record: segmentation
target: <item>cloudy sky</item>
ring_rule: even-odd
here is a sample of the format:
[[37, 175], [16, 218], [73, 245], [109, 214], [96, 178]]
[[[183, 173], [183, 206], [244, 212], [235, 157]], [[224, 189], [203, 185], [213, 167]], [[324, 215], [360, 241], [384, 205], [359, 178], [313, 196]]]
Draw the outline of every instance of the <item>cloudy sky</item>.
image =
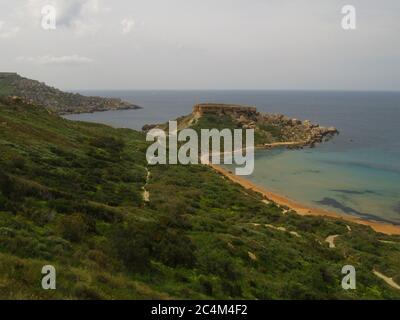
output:
[[[0, 0], [0, 71], [17, 71], [24, 76], [40, 80], [63, 89], [261, 89], [400, 90], [400, 0], [328, 0], [141, 0]], [[341, 23], [343, 16], [340, 9], [347, 4], [355, 5], [357, 16], [357, 30], [343, 30]], [[44, 30], [41, 25], [42, 19], [42, 8], [46, 5], [53, 5], [57, 10], [57, 30]]]

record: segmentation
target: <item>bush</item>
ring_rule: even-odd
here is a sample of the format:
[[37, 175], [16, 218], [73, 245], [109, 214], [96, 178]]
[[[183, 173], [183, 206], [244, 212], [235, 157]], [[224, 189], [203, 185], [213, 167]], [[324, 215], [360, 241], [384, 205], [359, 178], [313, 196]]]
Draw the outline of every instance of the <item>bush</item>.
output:
[[199, 283], [201, 287], [202, 291], [205, 294], [209, 296], [212, 296], [213, 294], [213, 283], [208, 279], [204, 276], [200, 276], [199, 279]]
[[194, 253], [196, 248], [189, 238], [183, 234], [175, 230], [170, 229], [163, 233], [163, 236], [160, 242], [156, 245], [155, 250], [155, 256], [163, 263], [171, 267], [183, 266], [186, 267], [192, 267], [196, 264], [196, 259]]
[[59, 221], [59, 228], [63, 238], [73, 242], [80, 242], [85, 236], [88, 230], [88, 227], [86, 223], [84, 218], [79, 214], [74, 214], [69, 216], [62, 216]]
[[111, 238], [112, 244], [118, 258], [123, 261], [126, 268], [132, 271], [143, 272], [150, 266], [150, 248], [151, 250], [150, 236], [148, 233], [149, 227], [147, 223], [132, 221], [128, 221], [123, 224], [117, 225], [112, 232]]
[[217, 275], [223, 279], [228, 280], [228, 282], [234, 282], [241, 278], [241, 274], [238, 268], [237, 268], [235, 260], [228, 256], [225, 251], [215, 250], [203, 255], [201, 261], [201, 268], [205, 273]]
[[110, 299], [99, 291], [98, 288], [94, 288], [89, 286], [85, 284], [79, 284], [75, 287], [74, 292], [78, 299], [87, 300], [103, 300]]
[[118, 153], [119, 153], [124, 149], [125, 145], [124, 141], [117, 139], [113, 137], [99, 137], [93, 140], [92, 140], [90, 144], [95, 147], [103, 149], [109, 152]]
[[13, 191], [13, 184], [10, 178], [6, 173], [1, 170], [0, 171], [0, 190], [4, 196], [5, 196], [8, 198], [10, 197]]

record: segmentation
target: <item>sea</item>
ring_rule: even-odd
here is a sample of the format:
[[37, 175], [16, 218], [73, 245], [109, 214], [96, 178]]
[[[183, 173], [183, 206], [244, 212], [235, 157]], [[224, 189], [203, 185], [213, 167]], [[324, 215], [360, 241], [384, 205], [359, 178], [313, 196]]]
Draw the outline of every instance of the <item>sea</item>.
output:
[[268, 190], [304, 204], [365, 219], [391, 223], [400, 225], [400, 92], [353, 92], [325, 91], [151, 91], [106, 91], [79, 91], [83, 94], [122, 98], [140, 106], [144, 109], [100, 112], [88, 114], [69, 115], [64, 117], [74, 120], [102, 123], [117, 127], [129, 128], [139, 130], [146, 124], [162, 123], [190, 113], [194, 104], [208, 102], [254, 105], [262, 112], [278, 113], [302, 120], [309, 120], [324, 126], [336, 126], [341, 133], [330, 141], [319, 145], [315, 148], [307, 148], [300, 150], [277, 149], [256, 151], [254, 173], [246, 179]]

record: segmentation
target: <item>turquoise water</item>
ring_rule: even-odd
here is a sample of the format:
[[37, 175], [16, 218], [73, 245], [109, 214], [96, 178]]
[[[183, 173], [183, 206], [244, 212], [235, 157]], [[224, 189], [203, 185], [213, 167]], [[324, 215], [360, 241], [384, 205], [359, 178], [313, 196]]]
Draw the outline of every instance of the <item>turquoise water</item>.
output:
[[247, 104], [258, 106], [259, 111], [285, 114], [303, 120], [307, 119], [325, 126], [336, 126], [341, 133], [330, 142], [320, 145], [313, 149], [296, 150], [290, 151], [285, 149], [256, 152], [255, 171], [248, 179], [259, 185], [302, 203], [373, 220], [388, 221], [400, 225], [400, 92], [349, 92], [275, 91], [109, 91], [84, 93], [118, 97], [140, 104], [145, 109], [139, 110], [111, 111], [102, 113], [86, 114], [67, 116], [71, 119], [105, 123], [118, 127], [125, 127], [139, 129], [145, 124], [163, 122], [191, 112], [193, 104], [200, 102], [213, 102]]
[[[328, 145], [319, 148], [288, 151], [283, 149], [268, 151], [260, 151], [256, 153], [254, 174], [246, 178], [256, 184], [295, 200], [308, 205], [344, 213], [368, 219], [391, 222], [400, 223], [399, 212], [400, 187], [399, 189], [400, 173], [396, 169], [392, 170], [381, 164], [390, 162], [385, 155], [364, 150], [341, 152], [334, 151]], [[376, 167], [374, 163], [380, 163]]]

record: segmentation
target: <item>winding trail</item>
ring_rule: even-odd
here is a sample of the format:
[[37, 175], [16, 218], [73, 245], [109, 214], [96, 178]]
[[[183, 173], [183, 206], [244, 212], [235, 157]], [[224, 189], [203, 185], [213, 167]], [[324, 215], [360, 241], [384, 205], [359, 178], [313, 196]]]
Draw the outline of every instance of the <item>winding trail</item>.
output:
[[379, 242], [387, 244], [397, 244], [397, 242], [393, 241], [379, 240], [378, 239]]
[[147, 167], [145, 169], [147, 173], [146, 178], [146, 182], [144, 186], [142, 187], [143, 191], [143, 199], [146, 203], [150, 202], [150, 193], [146, 188], [150, 179], [150, 176], [151, 174]]
[[325, 240], [325, 243], [326, 241], [329, 245], [329, 248], [336, 248], [335, 241], [338, 236], [339, 238], [339, 235], [330, 235], [332, 236], [328, 236]]
[[279, 231], [284, 232], [286, 232], [298, 238], [301, 238], [301, 235], [297, 232], [293, 231], [289, 231], [284, 227], [277, 227], [273, 225], [269, 224], [266, 224], [265, 227]]
[[393, 278], [388, 277], [381, 273], [376, 270], [373, 270], [373, 272], [376, 276], [384, 281], [390, 286], [395, 289], [400, 290], [400, 286], [393, 280]]

